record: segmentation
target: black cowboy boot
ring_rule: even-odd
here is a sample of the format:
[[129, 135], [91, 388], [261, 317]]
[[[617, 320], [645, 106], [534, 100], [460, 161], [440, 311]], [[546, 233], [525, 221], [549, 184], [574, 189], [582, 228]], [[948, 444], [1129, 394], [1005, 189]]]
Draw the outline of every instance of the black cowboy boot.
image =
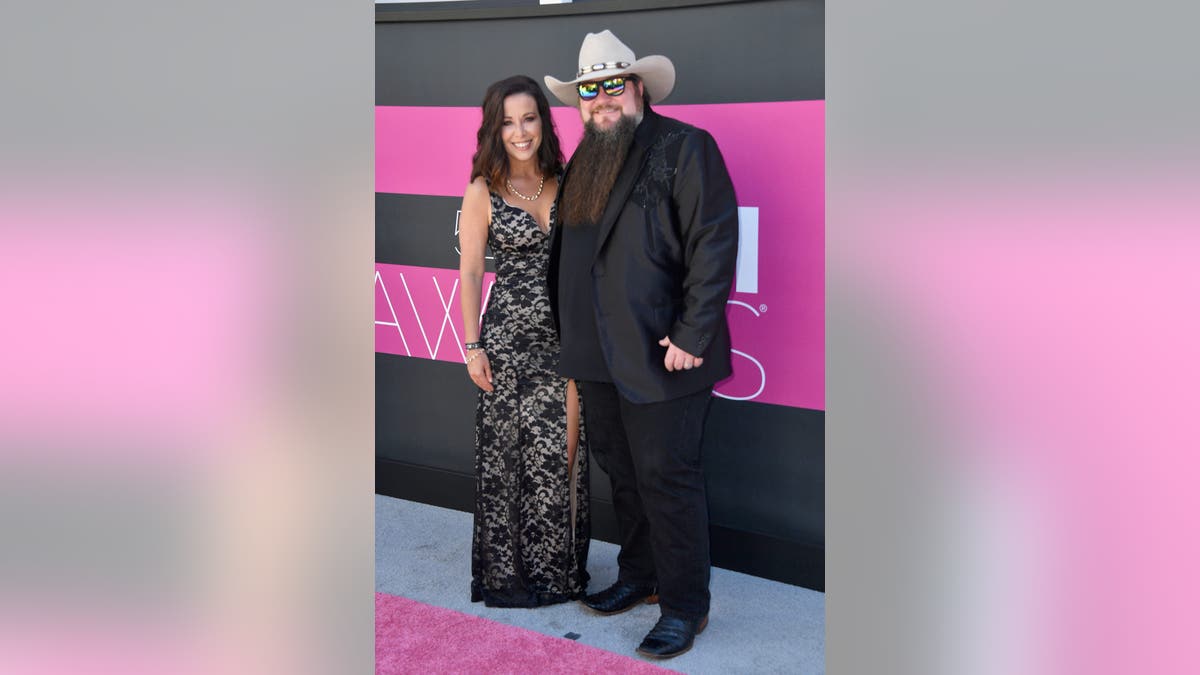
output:
[[654, 604], [658, 602], [658, 596], [655, 592], [654, 586], [633, 584], [618, 581], [610, 587], [595, 594], [585, 596], [582, 602], [588, 608], [600, 614], [609, 615], [621, 613], [629, 610], [643, 600], [646, 604]]
[[663, 659], [675, 657], [686, 652], [692, 647], [695, 637], [704, 630], [708, 621], [707, 616], [697, 619], [690, 619], [663, 615], [637, 648], [638, 653], [651, 658]]

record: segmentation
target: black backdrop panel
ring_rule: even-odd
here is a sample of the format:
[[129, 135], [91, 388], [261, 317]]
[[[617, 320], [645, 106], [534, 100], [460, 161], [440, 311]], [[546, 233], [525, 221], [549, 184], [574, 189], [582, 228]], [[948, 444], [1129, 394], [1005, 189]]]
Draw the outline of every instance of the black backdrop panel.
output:
[[382, 458], [457, 472], [466, 475], [473, 475], [474, 415], [477, 389], [467, 376], [463, 364], [376, 353], [376, 455]]
[[703, 448], [703, 461], [707, 478], [711, 518], [714, 524], [814, 544], [824, 544], [824, 412], [790, 407], [730, 400], [714, 397], [706, 424]]
[[609, 28], [640, 57], [655, 53], [668, 56], [677, 67], [677, 85], [665, 104], [685, 104], [815, 100], [824, 98], [824, 6], [822, 2], [778, 0], [632, 12], [462, 21], [377, 23], [376, 28], [376, 104], [392, 106], [478, 106], [489, 83], [519, 72], [540, 81], [545, 74], [566, 80], [574, 72], [583, 35]]
[[[455, 225], [462, 198], [454, 197], [376, 193], [375, 203], [376, 209], [376, 262], [448, 269], [458, 269], [459, 263]], [[495, 271], [489, 259], [487, 271]]]
[[[824, 412], [729, 400], [713, 397], [703, 442], [703, 460], [707, 477], [712, 524], [812, 544], [824, 543], [823, 514]], [[460, 364], [376, 353], [376, 455], [388, 460], [452, 472], [469, 479], [473, 474], [474, 440], [474, 412], [478, 391]], [[607, 476], [592, 462], [591, 485], [593, 500], [611, 501]]]

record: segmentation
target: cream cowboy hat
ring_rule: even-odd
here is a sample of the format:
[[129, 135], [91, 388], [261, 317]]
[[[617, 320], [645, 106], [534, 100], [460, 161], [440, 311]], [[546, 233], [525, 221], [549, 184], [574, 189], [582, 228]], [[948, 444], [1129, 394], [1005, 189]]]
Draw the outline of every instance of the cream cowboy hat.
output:
[[652, 55], [637, 60], [634, 52], [617, 38], [611, 31], [605, 30], [600, 33], [588, 33], [584, 39], [579, 52], [579, 65], [576, 78], [565, 82], [548, 75], [544, 77], [545, 84], [557, 98], [568, 106], [577, 107], [579, 101], [576, 85], [581, 82], [597, 80], [628, 74], [637, 75], [642, 81], [652, 104], [657, 103], [667, 97], [673, 89], [675, 81], [675, 70], [671, 61], [662, 55]]

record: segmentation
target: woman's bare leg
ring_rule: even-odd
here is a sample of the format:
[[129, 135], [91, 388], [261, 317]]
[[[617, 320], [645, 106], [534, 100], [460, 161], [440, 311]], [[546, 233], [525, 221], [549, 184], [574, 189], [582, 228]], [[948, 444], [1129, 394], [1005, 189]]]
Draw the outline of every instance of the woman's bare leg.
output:
[[580, 425], [579, 421], [580, 409], [576, 385], [574, 380], [567, 380], [566, 397], [567, 427], [567, 443], [568, 465], [573, 471], [575, 464], [575, 456], [578, 445]]
[[576, 454], [578, 447], [580, 428], [580, 408], [576, 385], [574, 380], [568, 379], [566, 390], [567, 440], [568, 475], [570, 502], [570, 515], [572, 530], [572, 541], [574, 541], [577, 505], [576, 500], [577, 496], [576, 483], [577, 476], [576, 465]]

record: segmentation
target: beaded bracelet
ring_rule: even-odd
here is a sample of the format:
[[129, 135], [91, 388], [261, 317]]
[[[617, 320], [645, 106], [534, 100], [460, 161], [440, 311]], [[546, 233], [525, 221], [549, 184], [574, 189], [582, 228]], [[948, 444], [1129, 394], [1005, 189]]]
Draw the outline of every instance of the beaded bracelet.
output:
[[464, 364], [469, 364], [480, 355], [485, 353], [482, 348], [477, 348], [476, 347], [477, 351], [473, 351], [473, 353], [468, 356]]

